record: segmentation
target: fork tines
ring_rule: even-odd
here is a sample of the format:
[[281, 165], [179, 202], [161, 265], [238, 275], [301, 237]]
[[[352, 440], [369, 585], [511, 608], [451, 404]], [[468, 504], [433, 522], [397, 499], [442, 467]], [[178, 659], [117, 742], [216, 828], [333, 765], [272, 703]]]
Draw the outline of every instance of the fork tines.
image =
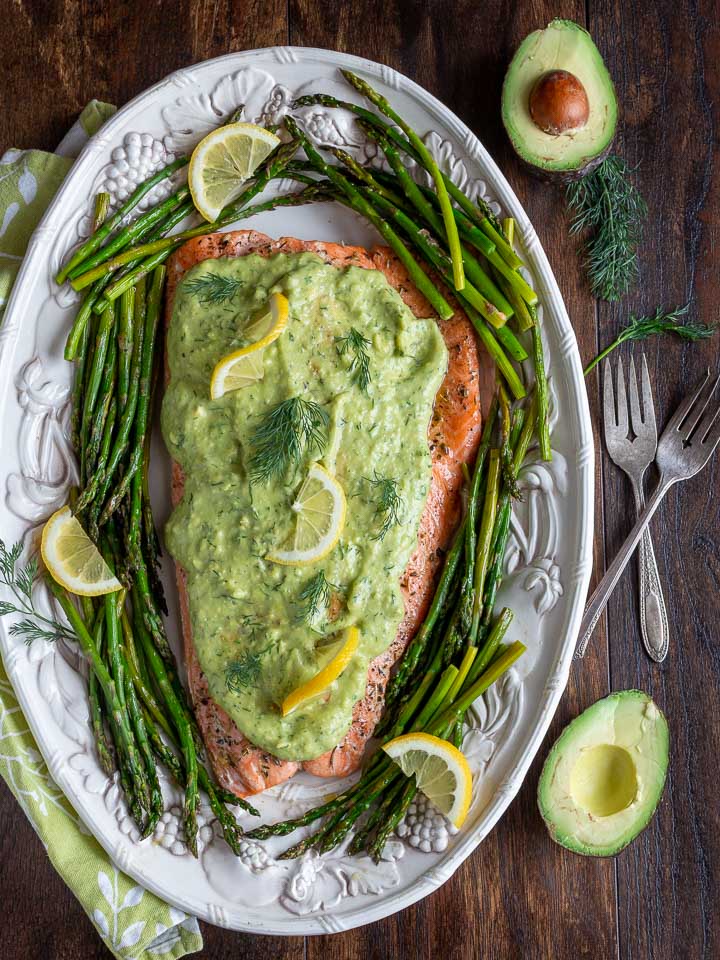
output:
[[710, 442], [716, 442], [720, 434], [720, 423], [716, 424], [720, 410], [720, 404], [711, 402], [716, 389], [720, 381], [720, 376], [712, 376], [708, 368], [705, 379], [694, 393], [685, 398], [676, 411], [668, 424], [668, 429], [674, 429], [681, 433], [685, 445], [689, 445], [695, 440], [701, 443]]
[[[643, 353], [641, 371], [641, 391], [639, 391], [634, 357], [630, 361], [628, 383], [626, 387], [623, 363], [620, 357], [617, 363], [617, 384], [614, 388], [611, 360], [606, 361], [604, 373], [604, 421], [606, 445], [613, 460], [624, 469], [628, 466], [627, 462], [631, 457], [635, 462], [645, 459], [644, 467], [654, 456], [657, 440], [654, 406], [646, 358]], [[628, 391], [629, 395], [629, 419], [628, 414]]]

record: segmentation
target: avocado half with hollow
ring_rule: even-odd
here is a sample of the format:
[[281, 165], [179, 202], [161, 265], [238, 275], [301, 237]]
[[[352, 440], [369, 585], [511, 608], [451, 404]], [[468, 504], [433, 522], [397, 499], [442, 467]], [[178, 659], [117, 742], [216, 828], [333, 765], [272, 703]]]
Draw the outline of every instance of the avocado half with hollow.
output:
[[666, 719], [652, 699], [642, 691], [630, 690], [615, 693], [595, 703], [568, 725], [553, 746], [544, 764], [538, 788], [539, 808], [552, 838], [558, 843], [576, 853], [597, 856], [612, 856], [629, 844], [649, 823], [661, 798], [667, 771], [669, 751], [669, 735]]
[[507, 71], [502, 92], [502, 119], [516, 153], [534, 172], [549, 178], [572, 179], [584, 176], [600, 162], [610, 149], [617, 128], [618, 106], [613, 83], [602, 58], [589, 33], [573, 21], [555, 19], [545, 29], [532, 32], [518, 48]]

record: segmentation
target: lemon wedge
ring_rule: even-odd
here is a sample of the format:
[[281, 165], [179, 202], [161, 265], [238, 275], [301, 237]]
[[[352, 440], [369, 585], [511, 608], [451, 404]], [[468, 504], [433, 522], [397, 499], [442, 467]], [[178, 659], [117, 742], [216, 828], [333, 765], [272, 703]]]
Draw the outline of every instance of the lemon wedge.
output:
[[258, 125], [245, 122], [228, 124], [213, 131], [200, 141], [192, 153], [188, 171], [188, 184], [195, 207], [206, 220], [211, 221], [216, 219], [224, 207], [240, 195], [244, 183], [279, 144], [280, 140], [276, 135]]
[[41, 544], [41, 555], [46, 568], [58, 583], [73, 594], [85, 596], [96, 596], [121, 590], [122, 584], [113, 574], [95, 545], [66, 505], [51, 516], [43, 528]]
[[291, 508], [297, 515], [293, 545], [291, 549], [277, 551], [268, 555], [268, 559], [276, 563], [286, 565], [304, 565], [311, 564], [325, 557], [336, 545], [344, 527], [346, 511], [346, 498], [343, 489], [335, 477], [318, 464], [313, 463]]
[[278, 338], [286, 328], [289, 314], [289, 304], [287, 299], [282, 293], [272, 293], [267, 304], [253, 318], [244, 333], [254, 341], [248, 345], [223, 357], [214, 368], [211, 378], [210, 391], [211, 399], [218, 399], [227, 393], [247, 386], [262, 379], [264, 373], [263, 354], [264, 349]]
[[321, 694], [338, 678], [347, 667], [356, 651], [359, 641], [359, 630], [355, 627], [350, 627], [346, 630], [343, 644], [327, 665], [308, 681], [290, 693], [282, 703], [282, 713], [285, 717], [290, 713], [310, 700]]
[[460, 827], [466, 818], [472, 796], [472, 774], [465, 756], [452, 744], [435, 736], [424, 733], [410, 733], [391, 740], [382, 748], [401, 768], [408, 777], [415, 775], [417, 787], [456, 827]]

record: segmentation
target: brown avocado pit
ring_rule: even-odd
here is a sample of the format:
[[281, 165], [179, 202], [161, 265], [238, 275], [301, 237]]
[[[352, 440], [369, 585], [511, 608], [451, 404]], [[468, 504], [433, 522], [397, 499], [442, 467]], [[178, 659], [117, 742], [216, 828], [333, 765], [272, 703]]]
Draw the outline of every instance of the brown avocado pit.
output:
[[606, 156], [611, 147], [618, 121], [618, 105], [612, 81], [601, 55], [587, 31], [571, 20], [555, 19], [545, 29], [533, 31], [519, 46], [508, 68], [502, 90], [502, 120], [513, 147], [521, 160], [537, 175], [545, 179], [571, 180], [585, 176]]
[[587, 123], [590, 107], [585, 87], [575, 75], [566, 70], [555, 69], [540, 76], [532, 89], [529, 100], [529, 108], [533, 123], [548, 135], [555, 136], [581, 129]]

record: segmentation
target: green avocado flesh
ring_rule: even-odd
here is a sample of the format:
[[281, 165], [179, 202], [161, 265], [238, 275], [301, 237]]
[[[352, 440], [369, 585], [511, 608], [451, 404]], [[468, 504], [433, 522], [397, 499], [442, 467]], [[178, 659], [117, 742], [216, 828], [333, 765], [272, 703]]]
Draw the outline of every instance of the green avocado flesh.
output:
[[[339, 744], [350, 726], [353, 704], [364, 696], [369, 661], [390, 645], [404, 612], [399, 580], [414, 549], [432, 472], [427, 436], [435, 396], [447, 368], [447, 351], [434, 319], [416, 319], [379, 270], [330, 267], [313, 253], [205, 260], [189, 271], [178, 288], [166, 342], [170, 377], [162, 408], [162, 431], [171, 456], [185, 471], [184, 496], [165, 528], [167, 547], [186, 574], [193, 641], [212, 696], [252, 742], [282, 759], [313, 759]], [[328, 440], [321, 462], [341, 483], [347, 498], [346, 522], [339, 543], [324, 559], [304, 567], [281, 566], [266, 559], [267, 553], [290, 544], [296, 521], [291, 505], [318, 449], [304, 450], [301, 462], [280, 479], [250, 484], [248, 474], [252, 435], [272, 407], [293, 396], [321, 404], [329, 416]], [[243, 328], [276, 290], [289, 298], [289, 319], [284, 333], [264, 351], [264, 379], [211, 402], [209, 398], [211, 374], [219, 359], [243, 345]], [[278, 706], [290, 692], [313, 677], [334, 655], [343, 628], [356, 624], [361, 640], [351, 663], [325, 693], [283, 718]], [[368, 341], [370, 383], [365, 393], [359, 384], [352, 350], [342, 353], [337, 338], [346, 338], [353, 327]], [[211, 274], [241, 282], [231, 299], [203, 303], [195, 281]], [[330, 585], [333, 622], [324, 606], [312, 617], [301, 595], [321, 569]], [[378, 478], [395, 479], [401, 501], [397, 518], [380, 537], [386, 515], [378, 502]]]
[[[582, 172], [608, 149], [614, 137], [617, 123], [618, 107], [613, 83], [602, 58], [589, 33], [572, 21], [555, 19], [545, 29], [533, 32], [524, 40], [516, 52], [507, 71], [502, 92], [502, 116], [504, 125], [515, 150], [526, 163], [545, 172]], [[540, 77], [552, 70], [564, 70], [576, 76], [585, 88], [589, 104], [589, 115], [586, 123], [580, 128], [557, 135], [547, 134], [536, 125], [530, 114], [530, 94]]]
[[669, 735], [665, 717], [650, 697], [641, 691], [631, 690], [615, 693], [591, 706], [565, 728], [545, 761], [538, 788], [538, 799], [540, 810], [553, 839], [574, 852], [586, 855], [611, 856], [619, 852], [647, 826], [655, 811], [663, 790], [668, 765]]

